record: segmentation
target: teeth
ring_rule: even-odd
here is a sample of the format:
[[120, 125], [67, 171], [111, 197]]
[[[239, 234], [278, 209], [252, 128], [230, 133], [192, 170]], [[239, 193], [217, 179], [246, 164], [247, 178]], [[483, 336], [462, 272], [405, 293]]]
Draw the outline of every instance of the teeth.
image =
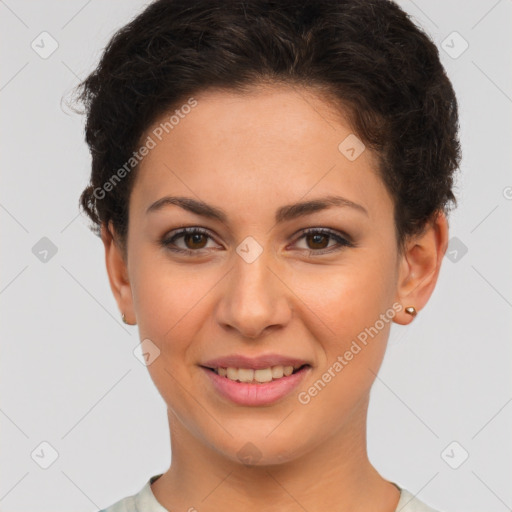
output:
[[284, 367], [282, 366], [275, 366], [271, 368], [272, 377], [277, 379], [283, 377], [284, 371]]
[[242, 382], [250, 382], [253, 380], [254, 376], [254, 370], [252, 369], [240, 369], [236, 370], [236, 368], [235, 371], [237, 371], [238, 375], [238, 380]]
[[267, 368], [265, 369], [259, 369], [254, 371], [254, 379], [255, 381], [263, 383], [272, 381], [273, 377], [272, 374], [272, 370], [271, 368]]
[[235, 368], [231, 367], [225, 368], [220, 367], [213, 370], [222, 377], [226, 377], [231, 380], [249, 383], [255, 381], [255, 382], [264, 383], [272, 381], [274, 379], [278, 379], [292, 374], [294, 370], [299, 368], [303, 365], [293, 366], [286, 366], [278, 365], [276, 366], [254, 370], [255, 369]]

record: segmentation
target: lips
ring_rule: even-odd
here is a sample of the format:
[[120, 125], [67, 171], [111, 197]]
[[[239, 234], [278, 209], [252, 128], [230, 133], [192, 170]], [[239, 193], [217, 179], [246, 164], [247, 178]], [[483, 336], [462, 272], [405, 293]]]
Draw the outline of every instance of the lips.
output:
[[265, 383], [243, 382], [235, 381], [220, 375], [206, 367], [201, 368], [203, 375], [207, 378], [218, 395], [232, 403], [241, 406], [268, 406], [276, 403], [290, 396], [295, 389], [300, 385], [312, 370], [310, 366], [306, 365], [299, 370], [289, 375]]
[[275, 366], [293, 366], [295, 369], [305, 365], [311, 366], [311, 363], [306, 360], [277, 354], [267, 354], [255, 357], [249, 357], [236, 354], [211, 359], [201, 363], [200, 366], [212, 369], [233, 367], [231, 368], [241, 368], [257, 370]]

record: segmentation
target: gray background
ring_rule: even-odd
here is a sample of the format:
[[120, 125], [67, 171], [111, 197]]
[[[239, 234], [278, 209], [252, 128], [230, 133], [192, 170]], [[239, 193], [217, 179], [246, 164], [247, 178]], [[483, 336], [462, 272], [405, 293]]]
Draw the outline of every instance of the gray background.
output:
[[[137, 328], [123, 325], [108, 284], [102, 243], [87, 229], [86, 219], [78, 215], [78, 196], [87, 183], [90, 159], [83, 137], [83, 119], [60, 102], [95, 65], [111, 34], [144, 8], [145, 2], [120, 0], [24, 1], [0, 0], [1, 74], [0, 78], [2, 182], [0, 189], [0, 217], [3, 243], [0, 281], [1, 329], [1, 421], [0, 511], [94, 511], [139, 490], [149, 477], [168, 468], [170, 453], [165, 405], [145, 368], [134, 355], [139, 342]], [[401, 6], [434, 38], [460, 103], [461, 140], [464, 154], [456, 193], [460, 204], [450, 217], [451, 241], [437, 287], [428, 305], [409, 327], [394, 325], [385, 360], [373, 389], [369, 415], [369, 455], [381, 475], [402, 485], [435, 508], [449, 512], [501, 512], [512, 509], [512, 389], [511, 380], [512, 286], [511, 221], [512, 214], [511, 135], [512, 86], [511, 47], [512, 0], [400, 1]], [[31, 46], [33, 41], [42, 48], [40, 33], [46, 30], [58, 44], [57, 50], [45, 60]], [[46, 470], [40, 466], [51, 462], [51, 449], [42, 442], [49, 443], [59, 456]], [[44, 256], [49, 243], [46, 236], [58, 251]], [[456, 469], [449, 467], [459, 465], [466, 451], [470, 457]], [[52, 47], [50, 39], [44, 40], [45, 52]], [[459, 56], [465, 41], [470, 46]]]

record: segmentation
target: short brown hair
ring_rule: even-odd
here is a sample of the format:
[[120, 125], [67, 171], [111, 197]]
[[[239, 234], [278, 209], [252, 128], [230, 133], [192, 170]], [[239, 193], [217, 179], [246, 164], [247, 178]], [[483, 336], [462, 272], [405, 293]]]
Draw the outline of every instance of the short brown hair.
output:
[[157, 0], [115, 34], [104, 51], [98, 66], [78, 87], [79, 98], [86, 108], [86, 139], [92, 155], [92, 170], [90, 183], [80, 196], [80, 205], [93, 222], [93, 229], [98, 235], [100, 225], [111, 220], [124, 246], [128, 227], [128, 204], [136, 169], [100, 199], [96, 192], [130, 157], [140, 142], [140, 138], [157, 118], [191, 96], [209, 88], [239, 90], [261, 82], [291, 83], [323, 90], [348, 108], [353, 129], [361, 140], [378, 153], [382, 178], [394, 201], [394, 216], [398, 243], [401, 248], [406, 236], [420, 232], [436, 212], [446, 211], [456, 200], [452, 191], [454, 171], [458, 168], [461, 156], [458, 138], [458, 108], [454, 91], [441, 63], [436, 45], [395, 2], [384, 0]]

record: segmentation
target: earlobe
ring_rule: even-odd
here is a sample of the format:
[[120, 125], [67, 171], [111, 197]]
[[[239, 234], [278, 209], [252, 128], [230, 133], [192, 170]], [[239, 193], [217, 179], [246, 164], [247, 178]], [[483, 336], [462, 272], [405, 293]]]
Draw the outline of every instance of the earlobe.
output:
[[444, 211], [436, 214], [433, 220], [427, 224], [425, 230], [419, 235], [412, 237], [406, 244], [400, 263], [397, 286], [397, 301], [404, 307], [394, 318], [395, 322], [402, 325], [409, 324], [427, 303], [434, 290], [439, 274], [442, 261], [448, 245], [448, 224]]
[[105, 250], [105, 262], [110, 285], [115, 299], [124, 318], [126, 324], [134, 325], [131, 320], [135, 318], [133, 304], [132, 292], [128, 276], [128, 270], [124, 255], [117, 238], [115, 232], [112, 222], [110, 221], [108, 227], [103, 223], [101, 227], [101, 238], [103, 242]]

